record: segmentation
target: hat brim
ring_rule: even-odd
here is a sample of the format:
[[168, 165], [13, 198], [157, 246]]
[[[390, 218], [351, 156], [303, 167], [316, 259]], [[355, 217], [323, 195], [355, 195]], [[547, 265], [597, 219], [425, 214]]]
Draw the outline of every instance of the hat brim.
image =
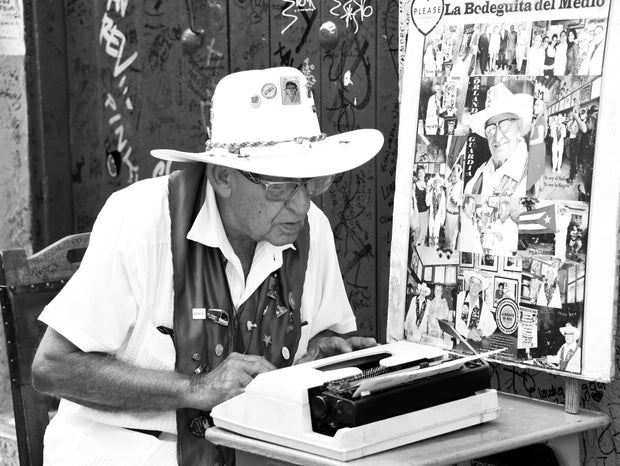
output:
[[510, 97], [504, 97], [502, 101], [488, 108], [483, 109], [475, 113], [471, 117], [470, 124], [471, 130], [480, 136], [486, 138], [485, 129], [487, 121], [493, 117], [502, 114], [513, 114], [522, 120], [521, 136], [528, 134], [531, 129], [531, 121], [533, 113], [533, 98], [528, 94], [517, 94]]
[[[576, 340], [578, 340], [580, 337], [580, 333], [578, 327], [570, 327], [570, 329]], [[567, 328], [565, 327], [560, 327], [560, 329], [559, 330], [562, 335], [565, 336]]]
[[240, 148], [239, 154], [232, 153], [227, 149], [215, 148], [201, 153], [186, 152], [169, 149], [156, 149], [151, 151], [151, 155], [162, 160], [181, 162], [199, 162], [230, 167], [236, 169], [271, 176], [294, 178], [307, 178], [330, 175], [350, 170], [364, 164], [375, 156], [383, 145], [384, 138], [380, 131], [373, 129], [360, 129], [328, 137], [321, 141], [309, 143], [285, 142], [269, 146]]

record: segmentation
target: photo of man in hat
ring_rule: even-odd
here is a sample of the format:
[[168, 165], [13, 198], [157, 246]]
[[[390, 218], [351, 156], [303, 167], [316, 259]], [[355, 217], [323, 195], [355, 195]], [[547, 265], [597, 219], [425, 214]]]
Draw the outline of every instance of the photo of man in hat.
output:
[[213, 92], [210, 138], [201, 152], [152, 149], [154, 158], [178, 162], [195, 162], [170, 175], [140, 181], [113, 194], [99, 213], [79, 270], [39, 317], [48, 327], [32, 364], [35, 388], [61, 398], [59, 409], [46, 430], [44, 454], [47, 465], [101, 464], [120, 465], [200, 465], [229, 464], [227, 454], [204, 439], [204, 430], [211, 424], [209, 412], [216, 405], [241, 393], [257, 374], [299, 362], [375, 345], [374, 339], [352, 336], [357, 324], [345, 290], [329, 220], [311, 199], [328, 191], [335, 174], [346, 172], [372, 159], [382, 147], [384, 137], [375, 129], [361, 129], [327, 137], [321, 130], [312, 97], [297, 92], [298, 106], [285, 105], [271, 90], [284, 79], [306, 86], [306, 77], [297, 69], [287, 67], [237, 72], [221, 78]]
[[464, 271], [464, 280], [466, 284], [466, 290], [461, 291], [457, 296], [456, 313], [456, 330], [464, 337], [474, 343], [480, 343], [483, 337], [487, 338], [496, 330], [497, 326], [495, 319], [490, 307], [485, 300], [484, 296], [484, 292], [489, 286], [489, 280], [477, 271]]
[[300, 98], [299, 91], [298, 83], [293, 79], [284, 78], [284, 88], [282, 94], [283, 105], [301, 104]]
[[562, 371], [579, 373], [581, 370], [581, 349], [578, 343], [580, 336], [579, 328], [574, 326], [569, 322], [564, 326], [559, 329], [560, 333], [564, 336], [565, 342], [558, 351], [556, 355], [549, 355], [545, 357], [546, 361]]
[[533, 99], [531, 95], [523, 93], [514, 94], [502, 83], [497, 83], [488, 90], [485, 108], [472, 114], [470, 122], [472, 131], [486, 140], [491, 155], [489, 160], [485, 161], [476, 171], [473, 176], [465, 185], [465, 193], [469, 194], [480, 195], [485, 199], [493, 195], [524, 197], [526, 192], [528, 149], [524, 136], [530, 132], [533, 103]]
[[427, 308], [429, 304], [429, 300], [427, 299], [431, 292], [430, 288], [423, 282], [418, 284], [416, 294], [411, 301], [405, 319], [404, 327], [405, 339], [409, 341], [417, 342], [421, 342], [428, 329], [428, 320], [429, 318]]

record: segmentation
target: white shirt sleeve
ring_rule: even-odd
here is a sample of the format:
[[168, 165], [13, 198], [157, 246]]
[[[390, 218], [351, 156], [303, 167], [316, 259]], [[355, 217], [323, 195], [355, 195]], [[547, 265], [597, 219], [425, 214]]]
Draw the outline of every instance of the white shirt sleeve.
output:
[[113, 193], [98, 216], [91, 233], [89, 245], [78, 270], [56, 297], [43, 311], [39, 319], [69, 340], [83, 351], [113, 353], [122, 346], [136, 319], [140, 292], [143, 287], [140, 283], [140, 274], [135, 260], [131, 261], [126, 256], [133, 252], [119, 249], [125, 239], [126, 221], [124, 217], [123, 198]]

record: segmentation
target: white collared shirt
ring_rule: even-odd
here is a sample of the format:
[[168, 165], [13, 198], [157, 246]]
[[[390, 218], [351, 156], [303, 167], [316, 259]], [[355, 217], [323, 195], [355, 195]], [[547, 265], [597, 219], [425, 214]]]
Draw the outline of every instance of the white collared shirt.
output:
[[[157, 330], [158, 325], [173, 328], [173, 272], [171, 248], [171, 228], [168, 201], [168, 176], [141, 181], [111, 195], [96, 220], [87, 251], [79, 269], [59, 294], [42, 312], [40, 319], [85, 352], [99, 352], [111, 354], [119, 359], [141, 367], [173, 371], [175, 364], [175, 349], [171, 338]], [[309, 338], [326, 329], [345, 334], [356, 329], [355, 318], [348, 301], [339, 266], [332, 232], [327, 218], [316, 205], [312, 204], [308, 213], [310, 229], [310, 248], [301, 304], [301, 319], [309, 324], [303, 326], [296, 359], [305, 353]], [[188, 234], [188, 239], [221, 249], [228, 262], [226, 272], [234, 305], [241, 305], [270, 273], [282, 265], [282, 251], [293, 245], [277, 247], [265, 242], [257, 243], [253, 263], [246, 283], [240, 263], [225, 234], [212, 187], [207, 185], [206, 200]], [[176, 433], [175, 411], [134, 413], [126, 412], [105, 413], [62, 400], [59, 410], [106, 424]]]

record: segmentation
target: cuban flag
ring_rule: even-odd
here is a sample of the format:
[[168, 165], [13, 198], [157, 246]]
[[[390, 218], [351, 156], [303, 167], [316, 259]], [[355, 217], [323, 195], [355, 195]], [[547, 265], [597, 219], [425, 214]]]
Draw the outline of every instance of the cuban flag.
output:
[[555, 204], [550, 204], [543, 207], [519, 213], [519, 232], [525, 234], [537, 234], [556, 233]]

